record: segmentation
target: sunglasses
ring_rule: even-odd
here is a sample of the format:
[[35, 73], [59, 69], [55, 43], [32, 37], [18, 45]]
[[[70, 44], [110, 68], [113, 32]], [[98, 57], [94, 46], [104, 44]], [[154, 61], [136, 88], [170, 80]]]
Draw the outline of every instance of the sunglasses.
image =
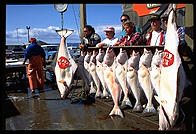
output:
[[85, 31], [83, 32], [87, 32], [89, 31]]
[[122, 19], [121, 22], [123, 22], [127, 21], [127, 19]]

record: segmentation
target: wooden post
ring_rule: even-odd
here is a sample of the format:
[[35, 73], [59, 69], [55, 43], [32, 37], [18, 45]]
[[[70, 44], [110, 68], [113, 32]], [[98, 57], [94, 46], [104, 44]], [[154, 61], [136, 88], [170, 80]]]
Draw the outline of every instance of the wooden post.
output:
[[86, 5], [84, 4], [80, 4], [80, 38], [81, 42], [84, 35], [83, 29], [86, 24]]

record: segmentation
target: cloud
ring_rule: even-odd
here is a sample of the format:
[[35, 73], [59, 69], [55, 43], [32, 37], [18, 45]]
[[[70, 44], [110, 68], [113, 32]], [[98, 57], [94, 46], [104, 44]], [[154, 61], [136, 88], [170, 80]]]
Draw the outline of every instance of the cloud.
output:
[[[56, 30], [61, 28], [54, 26], [48, 26], [50, 27], [42, 28], [34, 28], [29, 30], [29, 35], [30, 37], [34, 37], [47, 43], [59, 43], [60, 41], [60, 36], [56, 33], [55, 29]], [[10, 31], [6, 31], [6, 45], [24, 44], [27, 43], [28, 39], [28, 36], [27, 29], [15, 29], [17, 30]], [[80, 42], [80, 38], [77, 30], [75, 29], [74, 28], [74, 32], [68, 37], [67, 42], [72, 43], [78, 43]], [[96, 33], [98, 33], [101, 37], [102, 40], [105, 39], [105, 33], [103, 32], [104, 30], [108, 25], [102, 25], [100, 26], [94, 26]], [[115, 36], [119, 38], [120, 38], [121, 29], [121, 25], [113, 25], [114, 29], [115, 27], [116, 34]]]

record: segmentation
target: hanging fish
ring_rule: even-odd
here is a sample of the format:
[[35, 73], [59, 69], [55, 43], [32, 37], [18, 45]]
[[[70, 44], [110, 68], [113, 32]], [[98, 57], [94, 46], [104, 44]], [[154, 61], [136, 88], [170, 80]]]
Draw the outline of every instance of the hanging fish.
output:
[[144, 51], [141, 57], [140, 58], [139, 64], [138, 77], [140, 85], [142, 88], [145, 94], [148, 101], [146, 108], [143, 111], [143, 113], [150, 112], [156, 112], [156, 110], [153, 105], [152, 101], [153, 95], [153, 90], [151, 85], [150, 76], [149, 68], [151, 64], [153, 54], [152, 54], [151, 50], [146, 50], [144, 47]]
[[107, 90], [107, 86], [105, 81], [104, 78], [104, 71], [103, 60], [105, 55], [105, 51], [104, 50], [100, 48], [99, 51], [98, 55], [96, 57], [96, 71], [99, 78], [102, 86], [103, 88], [103, 90], [101, 98], [104, 98], [109, 97], [109, 94]]
[[101, 90], [101, 86], [100, 88], [101, 84], [100, 81], [96, 72], [96, 57], [98, 53], [97, 51], [93, 50], [93, 53], [90, 59], [89, 66], [90, 73], [92, 77], [94, 84], [95, 82], [96, 87], [96, 91], [95, 98], [97, 98], [101, 97], [102, 93]]
[[75, 62], [72, 58], [68, 51], [66, 42], [66, 38], [70, 35], [72, 34], [73, 30], [72, 30], [62, 29], [64, 30], [60, 30], [56, 32], [61, 36], [61, 40], [58, 52], [56, 64], [55, 69], [56, 80], [58, 88], [60, 92], [60, 95], [62, 99], [66, 99], [66, 98], [69, 94], [71, 89], [71, 85], [73, 78], [75, 72], [77, 68], [77, 64]]
[[120, 92], [120, 87], [116, 80], [115, 70], [116, 64], [115, 59], [116, 57], [114, 52], [113, 49], [112, 49], [108, 47], [106, 51], [106, 52], [103, 63], [105, 71], [104, 69], [104, 78], [106, 82], [108, 88], [112, 96], [113, 102], [114, 102], [114, 106], [112, 110], [109, 115], [118, 115], [122, 117], [122, 118], [124, 117], [121, 110], [119, 106], [119, 101], [121, 90]]
[[179, 40], [177, 32], [176, 21], [175, 11], [176, 9], [176, 4], [170, 4], [168, 8], [169, 12], [168, 23], [166, 37], [165, 45], [161, 65], [162, 65], [161, 69], [160, 86], [159, 92], [159, 96], [155, 96], [155, 97], [160, 104], [159, 119], [159, 130], [166, 130], [174, 128], [180, 112], [184, 117], [184, 114], [182, 110], [179, 105], [182, 98], [184, 88], [185, 88], [186, 77], [182, 64], [180, 56], [178, 50]]
[[159, 95], [160, 82], [161, 68], [161, 64], [162, 54], [163, 56], [162, 50], [159, 50], [157, 48], [154, 54], [152, 59], [150, 73], [150, 77], [152, 84], [152, 86], [156, 94]]
[[124, 50], [121, 48], [120, 47], [120, 51], [116, 59], [116, 64], [117, 62], [115, 71], [116, 73], [116, 77], [119, 83], [119, 84], [123, 91], [124, 95], [124, 97], [121, 104], [123, 106], [128, 105], [126, 106], [132, 107], [131, 100], [130, 102], [129, 95], [129, 91], [127, 87], [127, 83], [126, 79], [127, 75], [127, 65], [128, 57], [127, 53], [125, 49]]
[[133, 50], [132, 54], [128, 60], [127, 75], [127, 81], [128, 85], [131, 89], [136, 100], [136, 102], [133, 108], [133, 111], [141, 112], [143, 110], [142, 107], [140, 99], [141, 99], [141, 91], [139, 87], [138, 75], [137, 71], [139, 67], [139, 64], [140, 56], [139, 52], [136, 52]]

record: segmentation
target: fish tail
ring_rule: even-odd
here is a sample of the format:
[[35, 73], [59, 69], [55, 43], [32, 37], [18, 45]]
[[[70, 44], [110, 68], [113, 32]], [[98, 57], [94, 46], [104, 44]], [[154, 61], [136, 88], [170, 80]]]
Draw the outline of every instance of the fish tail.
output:
[[66, 82], [63, 80], [58, 81], [63, 84], [64, 83]]
[[156, 110], [153, 105], [147, 105], [145, 109], [144, 108], [143, 113], [155, 113], [156, 111]]
[[114, 106], [114, 107], [110, 113], [109, 115], [111, 116], [112, 115], [118, 115], [122, 118], [124, 118], [123, 114], [120, 108], [118, 107], [120, 106]]
[[129, 99], [127, 98], [128, 99], [123, 99], [122, 104], [121, 102], [121, 106], [128, 106], [133, 107]]
[[133, 107], [133, 111], [137, 112], [141, 112], [143, 109], [141, 104], [135, 104], [134, 109]]
[[102, 96], [102, 92], [99, 90], [97, 90], [95, 96], [95, 98], [100, 98]]
[[90, 90], [89, 94], [91, 94], [96, 93], [96, 89], [93, 87], [91, 87]]
[[109, 95], [109, 94], [105, 88], [103, 91], [102, 97], [108, 97]]

